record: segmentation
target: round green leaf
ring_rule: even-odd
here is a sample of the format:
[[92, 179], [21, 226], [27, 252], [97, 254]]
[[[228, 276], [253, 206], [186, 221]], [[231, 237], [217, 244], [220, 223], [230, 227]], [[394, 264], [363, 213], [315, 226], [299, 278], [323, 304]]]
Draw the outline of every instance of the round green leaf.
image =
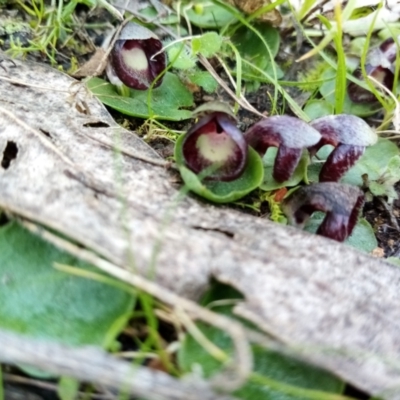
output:
[[236, 21], [236, 19], [231, 12], [220, 6], [211, 2], [206, 2], [202, 5], [202, 9], [198, 11], [194, 8], [189, 8], [186, 12], [187, 17], [192, 24], [197, 26], [201, 28], [220, 28], [230, 24]]
[[270, 147], [266, 153], [263, 158], [264, 172], [264, 178], [260, 188], [265, 191], [269, 191], [277, 189], [284, 187], [292, 187], [297, 185], [306, 178], [307, 168], [309, 161], [309, 156], [308, 151], [304, 150], [298, 165], [289, 180], [282, 182], [277, 182], [272, 176], [275, 160], [278, 150], [279, 149], [275, 147]]
[[388, 165], [388, 161], [393, 157], [399, 155], [399, 150], [396, 144], [387, 139], [379, 138], [377, 143], [375, 145], [368, 147], [363, 155], [357, 162], [346, 174], [342, 179], [341, 182], [359, 186], [363, 184], [362, 176], [366, 173], [370, 181], [379, 179], [386, 170]]
[[176, 162], [179, 166], [180, 173], [183, 180], [188, 188], [195, 193], [215, 203], [226, 203], [235, 201], [241, 198], [255, 189], [261, 184], [263, 177], [263, 166], [261, 158], [253, 149], [249, 147], [248, 158], [244, 172], [238, 179], [228, 182], [212, 181], [200, 180], [198, 176], [190, 170], [184, 165], [184, 159], [182, 153], [182, 146], [184, 135], [181, 135], [178, 139], [175, 146], [175, 158]]
[[92, 78], [87, 83], [88, 87], [93, 94], [98, 97], [101, 102], [110, 107], [124, 114], [146, 119], [151, 118], [177, 121], [191, 118], [191, 112], [181, 108], [193, 106], [193, 95], [179, 79], [176, 75], [167, 72], [160, 87], [153, 89], [150, 98], [150, 109], [148, 102], [148, 90], [142, 91], [130, 89], [130, 97], [121, 96], [113, 85], [99, 78]]
[[310, 119], [311, 120], [312, 120], [325, 116], [334, 114], [334, 109], [333, 105], [321, 99], [314, 99], [309, 101], [308, 101], [305, 107], [304, 106], [304, 111]]
[[[231, 39], [233, 43], [237, 48], [242, 58], [252, 64], [243, 63], [242, 67], [244, 76], [248, 75], [256, 78], [260, 78], [263, 76], [259, 70], [265, 71], [267, 73], [277, 79], [281, 78], [283, 76], [283, 72], [280, 68], [274, 61], [274, 59], [279, 49], [280, 41], [280, 36], [278, 30], [267, 24], [255, 23], [254, 27], [260, 35], [258, 35], [252, 30], [245, 26], [241, 27], [232, 35]], [[264, 39], [265, 43], [261, 39], [260, 36]], [[268, 49], [265, 44], [266, 42]]]
[[168, 58], [174, 68], [184, 70], [193, 69], [196, 65], [196, 60], [182, 44], [183, 43], [177, 43], [167, 48]]
[[[245, 26], [238, 29], [234, 34], [231, 39], [233, 43], [237, 48], [243, 58], [249, 61], [256, 66], [263, 69], [271, 62], [271, 57], [274, 58], [278, 53], [280, 42], [280, 36], [278, 30], [268, 24], [256, 23], [253, 26], [256, 31], [260, 34], [258, 35], [252, 30]], [[270, 53], [261, 39], [259, 35], [264, 39], [269, 49]]]

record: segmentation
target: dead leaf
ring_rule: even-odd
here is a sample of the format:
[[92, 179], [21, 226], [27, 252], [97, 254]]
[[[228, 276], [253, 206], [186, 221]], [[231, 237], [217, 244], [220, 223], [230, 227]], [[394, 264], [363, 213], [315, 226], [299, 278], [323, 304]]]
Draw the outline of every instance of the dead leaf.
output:
[[[246, 14], [252, 14], [257, 11], [261, 8], [270, 4], [271, 4], [271, 0], [228, 0], [228, 3], [232, 5], [237, 7], [238, 9]], [[264, 13], [257, 17], [256, 20], [262, 22], [268, 22], [274, 26], [278, 26], [282, 23], [282, 18], [277, 8], [276, 8], [266, 13]]]
[[400, 368], [397, 361], [400, 356], [400, 269], [332, 241], [221, 207], [206, 205], [191, 197], [184, 196], [170, 183], [171, 175], [164, 167], [156, 165], [160, 160], [156, 153], [134, 134], [118, 126], [99, 102], [91, 96], [83, 99], [90, 112], [83, 113], [68, 100], [72, 79], [66, 75], [42, 65], [14, 61], [17, 67], [8, 69], [7, 81], [0, 76], [0, 158], [9, 157], [8, 147], [18, 148], [5, 167], [0, 167], [0, 208], [36, 222], [63, 234], [114, 263], [123, 271], [128, 269], [144, 276], [151, 273], [157, 283], [189, 299], [197, 299], [206, 289], [211, 277], [232, 285], [244, 294], [245, 300], [235, 308], [238, 314], [252, 321], [269, 334], [309, 360], [330, 370], [361, 389], [385, 399], [400, 399]]
[[106, 67], [108, 60], [106, 50], [102, 48], [97, 48], [95, 52], [88, 61], [79, 68], [73, 75], [76, 78], [83, 78], [87, 77], [100, 76], [104, 71]]

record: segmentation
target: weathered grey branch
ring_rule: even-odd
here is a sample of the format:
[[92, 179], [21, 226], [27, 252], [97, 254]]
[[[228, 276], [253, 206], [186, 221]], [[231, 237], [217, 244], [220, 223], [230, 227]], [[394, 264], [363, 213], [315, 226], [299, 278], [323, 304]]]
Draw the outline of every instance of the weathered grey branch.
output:
[[151, 400], [234, 400], [233, 397], [214, 394], [207, 383], [203, 381], [178, 380], [165, 373], [138, 366], [133, 366], [127, 362], [119, 360], [112, 356], [95, 348], [88, 347], [74, 348], [42, 341], [37, 341], [0, 330], [0, 362], [16, 365], [22, 365], [32, 366], [62, 376], [67, 376], [78, 379], [80, 381], [91, 382], [118, 391], [124, 391], [132, 395]]
[[[136, 136], [116, 125], [103, 106], [94, 99], [80, 92], [72, 99], [69, 94], [70, 78], [46, 67], [16, 61], [16, 68], [9, 68], [8, 81], [0, 79], [0, 158], [11, 141], [17, 145], [18, 152], [7, 168], [0, 168], [0, 207], [62, 233], [97, 253], [120, 268], [145, 276], [152, 276], [157, 283], [186, 298], [195, 299], [205, 290], [211, 277], [232, 285], [244, 294], [245, 300], [235, 308], [237, 313], [251, 320], [266, 332], [311, 361], [323, 366], [364, 390], [388, 399], [400, 399], [400, 269], [369, 257], [341, 244], [223, 208], [207, 205], [191, 197], [180, 195], [169, 170], [144, 161], [148, 158], [159, 159], [156, 153]], [[144, 155], [141, 160], [128, 155], [130, 151]], [[118, 152], [103, 143], [115, 144], [115, 148], [129, 150]], [[12, 79], [27, 82], [27, 85], [13, 84]]]

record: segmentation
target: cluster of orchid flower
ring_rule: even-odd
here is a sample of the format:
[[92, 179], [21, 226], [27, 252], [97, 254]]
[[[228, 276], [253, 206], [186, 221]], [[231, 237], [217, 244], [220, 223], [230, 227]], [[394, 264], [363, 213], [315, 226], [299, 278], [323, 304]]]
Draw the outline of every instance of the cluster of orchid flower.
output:
[[[306, 151], [310, 158], [315, 156], [319, 149], [328, 144], [335, 147], [322, 167], [319, 177], [319, 183], [303, 186], [288, 196], [282, 203], [282, 208], [292, 225], [303, 226], [314, 211], [324, 211], [326, 216], [316, 233], [340, 241], [345, 240], [351, 233], [355, 225], [364, 200], [363, 192], [358, 187], [337, 183], [340, 179], [355, 163], [363, 153], [366, 146], [373, 145], [377, 140], [377, 134], [361, 119], [352, 115], [331, 115], [319, 118], [309, 123], [294, 117], [285, 115], [268, 117], [255, 124], [243, 134], [237, 127], [236, 119], [229, 107], [222, 103], [214, 102], [202, 106], [193, 114], [199, 119], [177, 143], [176, 157], [178, 165], [188, 169], [201, 178], [200, 194], [204, 187], [213, 182], [239, 182], [249, 168], [249, 154], [256, 154], [262, 169], [262, 158], [270, 147], [278, 148], [272, 174], [275, 181], [283, 183], [291, 177]], [[160, 41], [154, 33], [141, 25], [129, 23], [121, 31], [112, 51], [108, 71], [109, 78], [112, 83], [142, 90], [159, 86], [162, 81], [162, 74], [166, 66], [166, 58]], [[386, 41], [382, 51], [393, 48]], [[393, 62], [395, 56], [389, 51], [388, 59]], [[241, 196], [255, 188], [250, 186]], [[190, 184], [189, 189], [196, 191]]]
[[[185, 135], [180, 144], [185, 166], [198, 175], [204, 175], [204, 181], [232, 181], [240, 179], [245, 170], [249, 148], [252, 147], [262, 158], [270, 147], [278, 147], [272, 175], [276, 181], [282, 183], [288, 180], [296, 169], [304, 151], [308, 151], [310, 158], [316, 154], [320, 148], [328, 144], [334, 147], [322, 168], [319, 175], [319, 183], [304, 186], [295, 191], [283, 201], [282, 208], [292, 225], [303, 226], [314, 211], [323, 211], [327, 215], [316, 233], [340, 241], [345, 240], [351, 233], [355, 225], [364, 199], [363, 193], [358, 187], [337, 183], [340, 179], [359, 159], [367, 146], [373, 145], [377, 140], [377, 135], [365, 121], [355, 116], [342, 114], [325, 116], [308, 123], [291, 116], [284, 115], [268, 117], [256, 123], [243, 133], [237, 128], [235, 119], [231, 112], [225, 111], [223, 105], [211, 104], [209, 111], [204, 113]], [[202, 111], [207, 108], [203, 104]]]

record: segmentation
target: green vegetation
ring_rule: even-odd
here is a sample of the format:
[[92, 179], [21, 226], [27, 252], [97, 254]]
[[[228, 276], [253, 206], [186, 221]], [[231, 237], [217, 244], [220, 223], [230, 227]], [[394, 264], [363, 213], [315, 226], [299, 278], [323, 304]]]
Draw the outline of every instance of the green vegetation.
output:
[[[333, 150], [333, 146], [323, 146], [315, 155], [308, 150], [318, 142], [304, 147], [292, 174], [284, 181], [274, 178], [274, 167], [278, 157], [277, 144], [262, 154], [249, 147], [243, 174], [229, 181], [208, 181], [212, 168], [198, 174], [189, 169], [182, 150], [184, 136], [178, 128], [190, 126], [198, 92], [217, 99], [221, 96], [220, 87], [225, 85], [224, 99], [231, 102], [240, 126], [250, 125], [241, 121], [245, 110], [252, 115], [251, 125], [264, 115], [290, 114], [307, 123], [328, 115], [349, 114], [364, 118], [372, 117], [380, 124], [375, 130], [380, 136], [344, 175], [339, 182], [363, 188], [368, 200], [378, 196], [390, 205], [398, 196], [394, 186], [400, 179], [400, 150], [390, 138], [398, 138], [400, 51], [391, 63], [394, 79], [388, 93], [367, 77], [374, 72], [368, 69], [368, 51], [381, 43], [383, 34], [398, 44], [396, 27], [388, 23], [378, 33], [375, 24], [380, 25], [378, 9], [355, 7], [355, 1], [349, 1], [343, 9], [337, 4], [330, 19], [322, 14], [307, 18], [316, 5], [316, 0], [305, 0], [299, 10], [294, 10], [288, 1], [276, 1], [249, 15], [220, 0], [172, 2], [172, 14], [157, 18], [168, 33], [162, 42], [169, 62], [162, 74], [162, 85], [144, 90], [126, 88], [119, 90], [104, 77], [87, 76], [87, 87], [102, 103], [124, 115], [143, 120], [142, 130], [152, 139], [160, 138], [175, 142], [174, 160], [181, 175], [185, 191], [191, 191], [213, 203], [231, 203], [257, 211], [268, 202], [271, 221], [287, 224], [281, 205], [283, 200], [301, 186], [318, 182], [321, 169]], [[55, 248], [14, 222], [0, 227], [0, 274], [6, 282], [0, 294], [0, 328], [32, 336], [74, 345], [92, 344], [116, 353], [119, 349], [118, 337], [125, 329], [136, 346], [133, 363], [139, 364], [150, 358], [157, 359], [166, 371], [178, 377], [199, 370], [208, 378], [222, 369], [225, 359], [212, 356], [191, 332], [177, 335], [181, 346], [175, 360], [159, 332], [160, 322], [157, 313], [164, 308], [151, 297], [100, 273], [94, 268]], [[0, 0], [0, 6], [17, 8], [18, 12], [15, 21], [9, 17], [0, 19], [0, 45], [6, 36], [11, 43], [6, 52], [13, 56], [32, 56], [45, 61], [58, 68], [75, 72], [79, 57], [94, 50], [91, 41], [83, 42], [79, 38], [92, 30], [112, 25], [103, 21], [98, 24], [81, 22], [77, 10], [82, 7], [87, 11], [106, 4], [87, 0], [31, 0]], [[240, 399], [292, 400], [297, 399], [342, 399], [345, 382], [326, 372], [254, 344], [255, 368], [247, 383], [233, 394]], [[370, 252], [378, 246], [373, 230], [365, 218], [360, 218], [352, 234], [345, 242], [363, 251]], [[225, 332], [197, 322], [195, 327], [229, 359], [233, 352], [231, 340]], [[201, 303], [207, 307], [214, 301], [237, 299], [239, 295], [226, 286], [214, 284]], [[296, 28], [261, 22], [257, 17], [277, 10], [296, 19]], [[124, 15], [152, 29], [158, 28], [150, 22], [158, 12], [150, 4], [133, 15]], [[57, 392], [62, 400], [75, 398], [79, 383], [61, 376]], [[362, 38], [352, 37], [350, 21], [372, 15], [374, 18]], [[373, 101], [356, 102], [348, 92], [350, 82], [372, 95]], [[304, 229], [315, 232], [325, 216], [316, 212]], [[308, 52], [296, 48], [295, 29], [304, 39]], [[215, 311], [233, 317], [231, 305], [215, 307]], [[257, 109], [246, 99], [257, 95], [263, 100]], [[20, 39], [23, 32], [28, 38], [24, 44]], [[0, 384], [0, 400], [5, 397]], [[301, 70], [291, 74], [297, 64]]]

